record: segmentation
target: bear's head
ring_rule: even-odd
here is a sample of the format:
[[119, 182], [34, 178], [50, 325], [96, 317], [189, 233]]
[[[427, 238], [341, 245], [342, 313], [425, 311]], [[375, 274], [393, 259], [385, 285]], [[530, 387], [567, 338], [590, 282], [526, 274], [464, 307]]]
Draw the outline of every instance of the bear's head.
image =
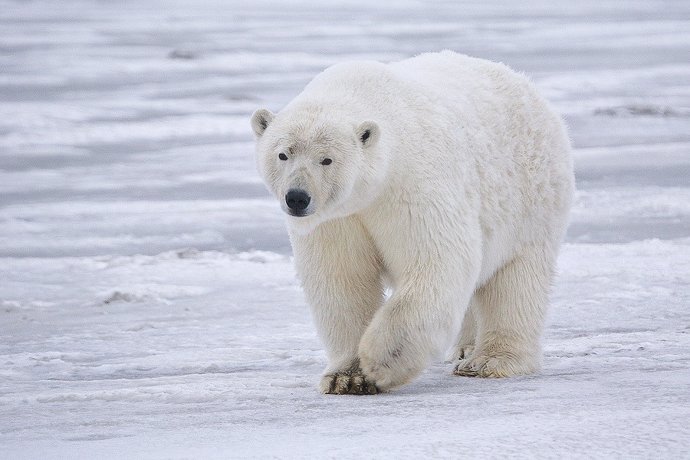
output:
[[259, 171], [269, 189], [279, 201], [284, 212], [288, 214], [291, 227], [302, 233], [308, 233], [321, 223], [331, 219], [348, 216], [362, 210], [376, 199], [386, 171], [387, 160], [382, 151], [379, 125], [372, 121], [355, 121], [339, 115], [327, 113], [318, 107], [304, 107], [300, 109], [288, 108], [276, 115], [265, 109], [256, 110], [251, 119], [251, 124], [257, 139], [257, 161]]

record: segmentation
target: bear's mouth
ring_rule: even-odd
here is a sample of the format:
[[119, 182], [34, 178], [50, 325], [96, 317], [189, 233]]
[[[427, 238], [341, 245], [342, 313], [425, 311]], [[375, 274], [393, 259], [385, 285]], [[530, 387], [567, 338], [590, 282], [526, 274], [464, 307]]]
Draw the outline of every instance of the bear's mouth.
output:
[[302, 211], [287, 210], [287, 214], [293, 217], [306, 217], [312, 214], [313, 213], [306, 210]]

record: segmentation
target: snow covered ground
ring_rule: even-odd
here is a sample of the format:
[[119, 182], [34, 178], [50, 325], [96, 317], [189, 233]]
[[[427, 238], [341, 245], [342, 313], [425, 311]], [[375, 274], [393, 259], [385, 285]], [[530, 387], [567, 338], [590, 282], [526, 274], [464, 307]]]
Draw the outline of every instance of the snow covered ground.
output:
[[[685, 1], [625, 1], [583, 0], [555, 5], [551, 1], [433, 2], [404, 1], [376, 9], [369, 1], [308, 2], [222, 1], [0, 1], [0, 458], [305, 458], [536, 457], [690, 458], [690, 69], [690, 4]], [[560, 265], [545, 342], [545, 364], [541, 375], [505, 380], [480, 380], [451, 376], [451, 365], [437, 362], [410, 386], [376, 397], [322, 396], [314, 389], [325, 361], [290, 262], [290, 250], [280, 211], [266, 193], [254, 169], [249, 113], [261, 105], [278, 111], [314, 74], [331, 63], [353, 58], [397, 59], [442, 47], [501, 61], [529, 74], [566, 117], [574, 142], [579, 192]]]

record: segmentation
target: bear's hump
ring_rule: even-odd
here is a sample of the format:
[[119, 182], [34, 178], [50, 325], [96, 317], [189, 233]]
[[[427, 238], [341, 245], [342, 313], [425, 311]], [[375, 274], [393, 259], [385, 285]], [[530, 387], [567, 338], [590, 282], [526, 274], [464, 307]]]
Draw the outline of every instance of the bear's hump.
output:
[[389, 65], [375, 61], [354, 61], [339, 63], [329, 67], [311, 81], [304, 90], [339, 89], [346, 87], [357, 87], [384, 84], [392, 79], [394, 75]]

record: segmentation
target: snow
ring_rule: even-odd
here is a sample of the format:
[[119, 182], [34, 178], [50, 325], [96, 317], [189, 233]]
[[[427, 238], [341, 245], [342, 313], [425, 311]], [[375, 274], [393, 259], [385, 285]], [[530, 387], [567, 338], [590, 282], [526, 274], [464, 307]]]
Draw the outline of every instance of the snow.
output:
[[[0, 458], [293, 458], [546, 457], [681, 458], [690, 450], [690, 94], [690, 6], [686, 2], [585, 0], [552, 6], [551, 2], [401, 2], [378, 8], [362, 0], [278, 3], [205, 0], [197, 2], [64, 0], [0, 1], [0, 322]], [[451, 376], [451, 364], [436, 361], [416, 382], [393, 392], [373, 397], [321, 396], [314, 387], [326, 362], [295, 275], [281, 211], [264, 189], [255, 171], [249, 113], [262, 105], [278, 111], [320, 68], [350, 58], [394, 59], [444, 47], [500, 61], [528, 74], [567, 119], [574, 142], [578, 192], [570, 229], [562, 250], [545, 339], [544, 369], [539, 375], [505, 380], [481, 380]]]

